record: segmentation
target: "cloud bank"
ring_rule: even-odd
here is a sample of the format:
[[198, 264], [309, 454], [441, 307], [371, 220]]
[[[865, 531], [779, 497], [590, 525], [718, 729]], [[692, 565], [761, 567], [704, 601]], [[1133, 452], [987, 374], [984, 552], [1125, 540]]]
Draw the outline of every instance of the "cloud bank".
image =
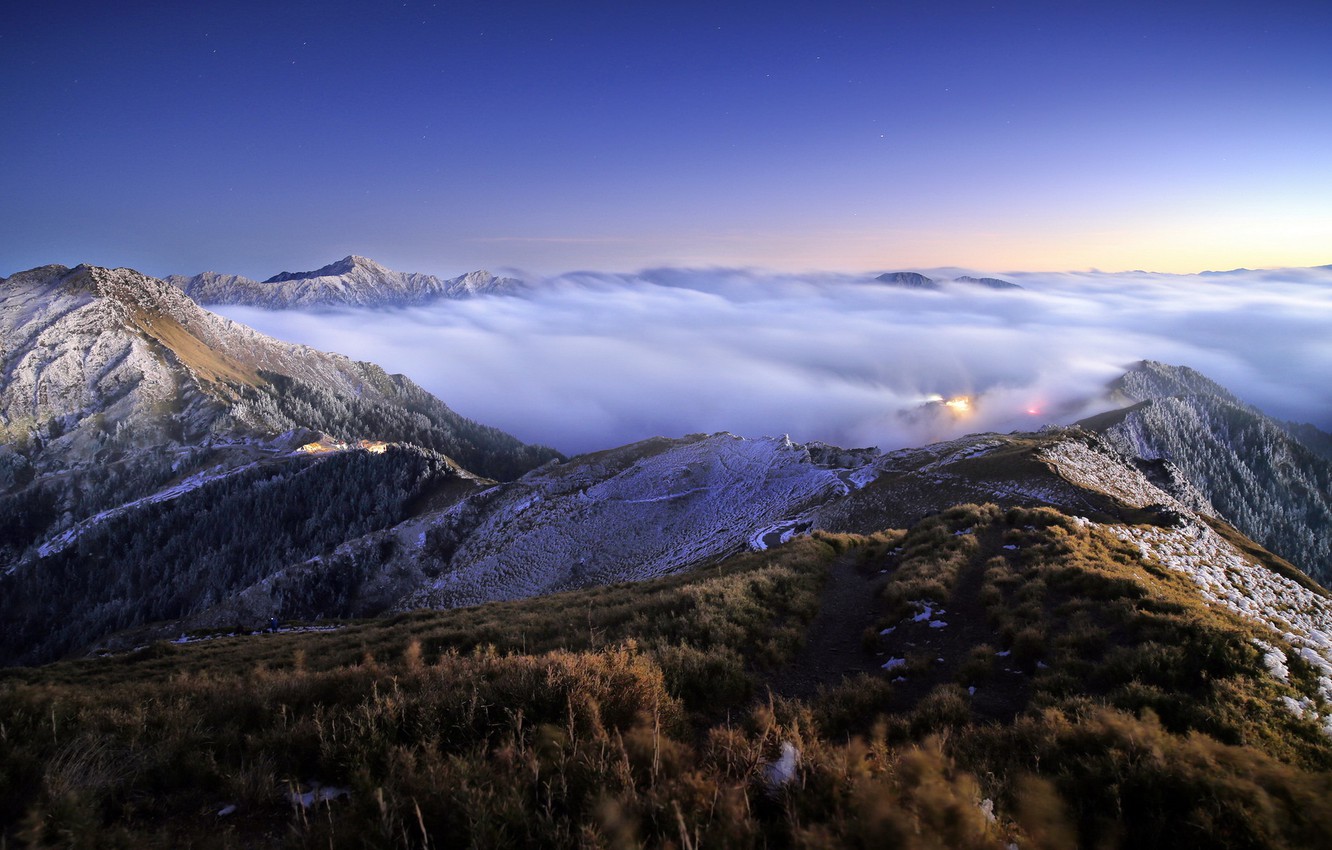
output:
[[[1049, 422], [1065, 423], [1104, 408], [1100, 390], [1130, 364], [1144, 358], [1192, 366], [1274, 416], [1332, 426], [1332, 266], [1309, 269], [1193, 275], [1072, 273], [999, 275], [1026, 288], [998, 291], [956, 283], [937, 292], [903, 290], [843, 275], [787, 275], [728, 269], [657, 269], [630, 275], [580, 272], [534, 282], [529, 295], [446, 301], [411, 309], [284, 311], [229, 307], [218, 311], [272, 335], [368, 360], [412, 378], [464, 415], [569, 453], [596, 450], [652, 436], [723, 430], [745, 435], [789, 434], [798, 441], [821, 440], [845, 446], [902, 447], [977, 431], [1032, 429]], [[959, 396], [972, 397], [971, 411], [958, 413], [936, 402]]]

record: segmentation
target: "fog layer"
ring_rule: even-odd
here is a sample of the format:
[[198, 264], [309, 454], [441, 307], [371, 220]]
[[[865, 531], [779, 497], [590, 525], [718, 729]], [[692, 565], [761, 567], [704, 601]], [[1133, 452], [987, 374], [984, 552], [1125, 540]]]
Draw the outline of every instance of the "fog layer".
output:
[[[652, 436], [723, 430], [745, 435], [789, 434], [798, 441], [821, 440], [844, 446], [900, 447], [975, 431], [1031, 429], [1051, 421], [1064, 423], [1104, 408], [1103, 387], [1133, 362], [1144, 358], [1192, 366], [1274, 416], [1332, 427], [1332, 266], [1309, 269], [1174, 276], [1144, 273], [1006, 274], [1023, 290], [996, 290], [956, 283], [937, 291], [909, 291], [850, 276], [795, 276], [731, 270], [660, 269], [633, 275], [579, 273], [533, 282], [528, 294], [448, 301], [411, 309], [283, 311], [228, 307], [218, 311], [277, 337], [369, 360], [412, 378], [464, 415], [569, 453], [600, 449]], [[961, 412], [938, 401], [970, 396], [970, 411]]]

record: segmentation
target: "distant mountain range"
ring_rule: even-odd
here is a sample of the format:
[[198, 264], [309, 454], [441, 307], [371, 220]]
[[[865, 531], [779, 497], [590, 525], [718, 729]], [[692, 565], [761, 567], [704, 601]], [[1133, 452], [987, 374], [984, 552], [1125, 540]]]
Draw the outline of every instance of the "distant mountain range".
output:
[[916, 272], [899, 271], [880, 274], [873, 280], [887, 285], [911, 289], [938, 290], [948, 283], [958, 283], [992, 289], [1022, 289], [1021, 285], [997, 278], [985, 277], [961, 276], [948, 281], [941, 281]]
[[[273, 310], [327, 306], [373, 307], [419, 305], [444, 300], [469, 298], [484, 295], [521, 295], [532, 291], [527, 283], [516, 278], [498, 277], [483, 269], [445, 280], [428, 274], [393, 271], [366, 257], [351, 255], [315, 270], [303, 272], [282, 272], [260, 282], [242, 276], [209, 271], [191, 276], [171, 275], [164, 279], [200, 304], [255, 306]], [[904, 289], [941, 290], [954, 284], [1000, 290], [1023, 289], [1020, 285], [997, 278], [963, 275], [948, 280], [934, 279], [918, 272], [887, 272], [874, 278], [876, 282]]]
[[449, 279], [441, 279], [431, 275], [393, 271], [365, 257], [351, 255], [316, 270], [304, 272], [283, 272], [259, 283], [241, 276], [206, 272], [192, 276], [171, 275], [164, 279], [201, 304], [257, 306], [272, 309], [320, 306], [402, 306], [426, 303], [442, 299], [466, 298], [484, 294], [509, 294], [521, 290], [526, 284], [514, 278], [497, 277], [486, 271], [480, 270]]

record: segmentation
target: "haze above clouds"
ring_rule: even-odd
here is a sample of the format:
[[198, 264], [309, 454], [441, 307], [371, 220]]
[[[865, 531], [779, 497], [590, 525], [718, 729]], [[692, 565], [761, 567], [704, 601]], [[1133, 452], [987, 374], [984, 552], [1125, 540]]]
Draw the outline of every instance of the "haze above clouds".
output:
[[[1033, 429], [1048, 422], [1065, 423], [1103, 408], [1102, 387], [1138, 359], [1152, 359], [1194, 367], [1273, 416], [1332, 428], [1332, 267], [1183, 276], [1146, 273], [1005, 274], [1026, 289], [997, 291], [955, 283], [938, 292], [903, 290], [844, 275], [792, 275], [728, 269], [659, 269], [628, 275], [582, 272], [534, 281], [529, 294], [440, 302], [419, 309], [275, 311], [229, 306], [218, 311], [272, 335], [372, 361], [412, 378], [464, 415], [569, 453], [597, 450], [652, 436], [723, 430], [749, 436], [787, 434], [798, 441], [821, 440], [844, 446], [902, 447], [977, 431]], [[971, 413], [961, 416], [928, 401], [965, 395], [975, 398]]]

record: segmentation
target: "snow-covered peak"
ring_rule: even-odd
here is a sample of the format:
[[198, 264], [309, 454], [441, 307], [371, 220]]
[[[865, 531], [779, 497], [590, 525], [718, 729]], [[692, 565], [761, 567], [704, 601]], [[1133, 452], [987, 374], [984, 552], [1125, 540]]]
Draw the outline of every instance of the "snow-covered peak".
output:
[[302, 272], [283, 272], [267, 279], [263, 283], [274, 283], [358, 274], [378, 276], [391, 276], [397, 274], [369, 258], [353, 254], [315, 270]]
[[1210, 396], [1238, 405], [1244, 405], [1232, 393], [1192, 368], [1167, 364], [1149, 360], [1144, 360], [1137, 363], [1111, 385], [1112, 392], [1116, 392], [1133, 401], [1142, 401], [1184, 395]]

